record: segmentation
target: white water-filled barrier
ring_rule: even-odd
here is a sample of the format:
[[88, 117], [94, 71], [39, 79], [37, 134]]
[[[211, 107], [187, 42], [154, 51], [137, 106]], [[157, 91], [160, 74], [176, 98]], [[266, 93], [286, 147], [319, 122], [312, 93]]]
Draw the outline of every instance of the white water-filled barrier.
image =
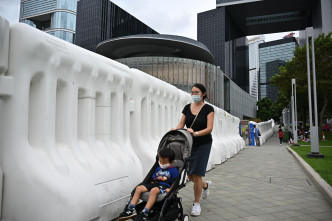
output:
[[[254, 125], [254, 123], [259, 130], [261, 135], [259, 138], [260, 140], [260, 145], [264, 144], [273, 134], [274, 132], [274, 128], [275, 124], [273, 119], [270, 120], [265, 122], [258, 123], [254, 122], [250, 122], [250, 124]], [[252, 126], [251, 128], [253, 128]]]
[[[133, 69], [109, 59], [64, 41], [24, 24], [15, 24], [10, 27], [7, 21], [0, 17], [0, 189], [0, 215], [2, 221], [85, 221], [110, 220], [116, 218], [126, 203], [133, 187], [141, 181], [153, 164], [160, 139], [165, 133], [178, 124], [183, 107], [192, 101], [190, 95], [169, 84], [140, 71]], [[239, 119], [219, 108], [215, 107], [215, 114], [213, 136], [213, 145], [208, 170], [230, 158], [245, 147], [243, 139], [239, 135]]]

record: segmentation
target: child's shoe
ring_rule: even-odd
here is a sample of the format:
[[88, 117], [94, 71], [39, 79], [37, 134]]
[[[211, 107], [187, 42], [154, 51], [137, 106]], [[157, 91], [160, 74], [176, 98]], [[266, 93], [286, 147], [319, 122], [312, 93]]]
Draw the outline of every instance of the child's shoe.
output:
[[134, 219], [134, 221], [147, 221], [148, 219], [148, 215], [145, 214], [145, 213], [141, 211]]
[[119, 216], [118, 220], [120, 220], [120, 221], [129, 219], [134, 217], [138, 214], [135, 213], [135, 209], [126, 208], [126, 210], [122, 212]]

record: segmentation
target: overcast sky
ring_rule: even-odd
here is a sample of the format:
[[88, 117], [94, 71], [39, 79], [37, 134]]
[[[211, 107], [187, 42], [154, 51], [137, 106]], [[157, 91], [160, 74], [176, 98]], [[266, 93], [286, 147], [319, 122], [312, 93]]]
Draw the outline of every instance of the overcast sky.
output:
[[[169, 0], [165, 1], [147, 0], [111, 0], [116, 4], [161, 34], [167, 34], [178, 35], [188, 37], [197, 40], [197, 13], [215, 9], [216, 4], [216, 0]], [[0, 15], [8, 19], [11, 24], [19, 21], [20, 0], [0, 0]], [[280, 39], [290, 32], [285, 32], [283, 33], [278, 33], [265, 35], [265, 41], [271, 41]], [[298, 37], [298, 32], [295, 32], [295, 36]]]

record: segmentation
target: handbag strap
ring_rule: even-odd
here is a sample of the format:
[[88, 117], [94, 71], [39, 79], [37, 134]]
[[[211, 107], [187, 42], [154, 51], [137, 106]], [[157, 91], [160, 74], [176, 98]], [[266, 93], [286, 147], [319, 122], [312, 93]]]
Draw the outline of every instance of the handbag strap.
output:
[[191, 129], [195, 121], [201, 110], [205, 104], [205, 102], [199, 110], [192, 123], [190, 127]]

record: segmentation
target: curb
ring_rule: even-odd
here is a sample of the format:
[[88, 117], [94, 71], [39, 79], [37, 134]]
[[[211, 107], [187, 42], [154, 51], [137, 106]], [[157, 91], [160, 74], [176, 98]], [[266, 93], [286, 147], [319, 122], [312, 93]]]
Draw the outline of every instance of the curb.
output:
[[332, 188], [326, 181], [322, 179], [320, 175], [306, 162], [293, 150], [290, 147], [286, 146], [287, 149], [294, 157], [300, 164], [303, 168], [309, 177], [313, 178], [312, 179], [316, 184], [318, 188], [327, 199], [331, 206], [332, 204]]

